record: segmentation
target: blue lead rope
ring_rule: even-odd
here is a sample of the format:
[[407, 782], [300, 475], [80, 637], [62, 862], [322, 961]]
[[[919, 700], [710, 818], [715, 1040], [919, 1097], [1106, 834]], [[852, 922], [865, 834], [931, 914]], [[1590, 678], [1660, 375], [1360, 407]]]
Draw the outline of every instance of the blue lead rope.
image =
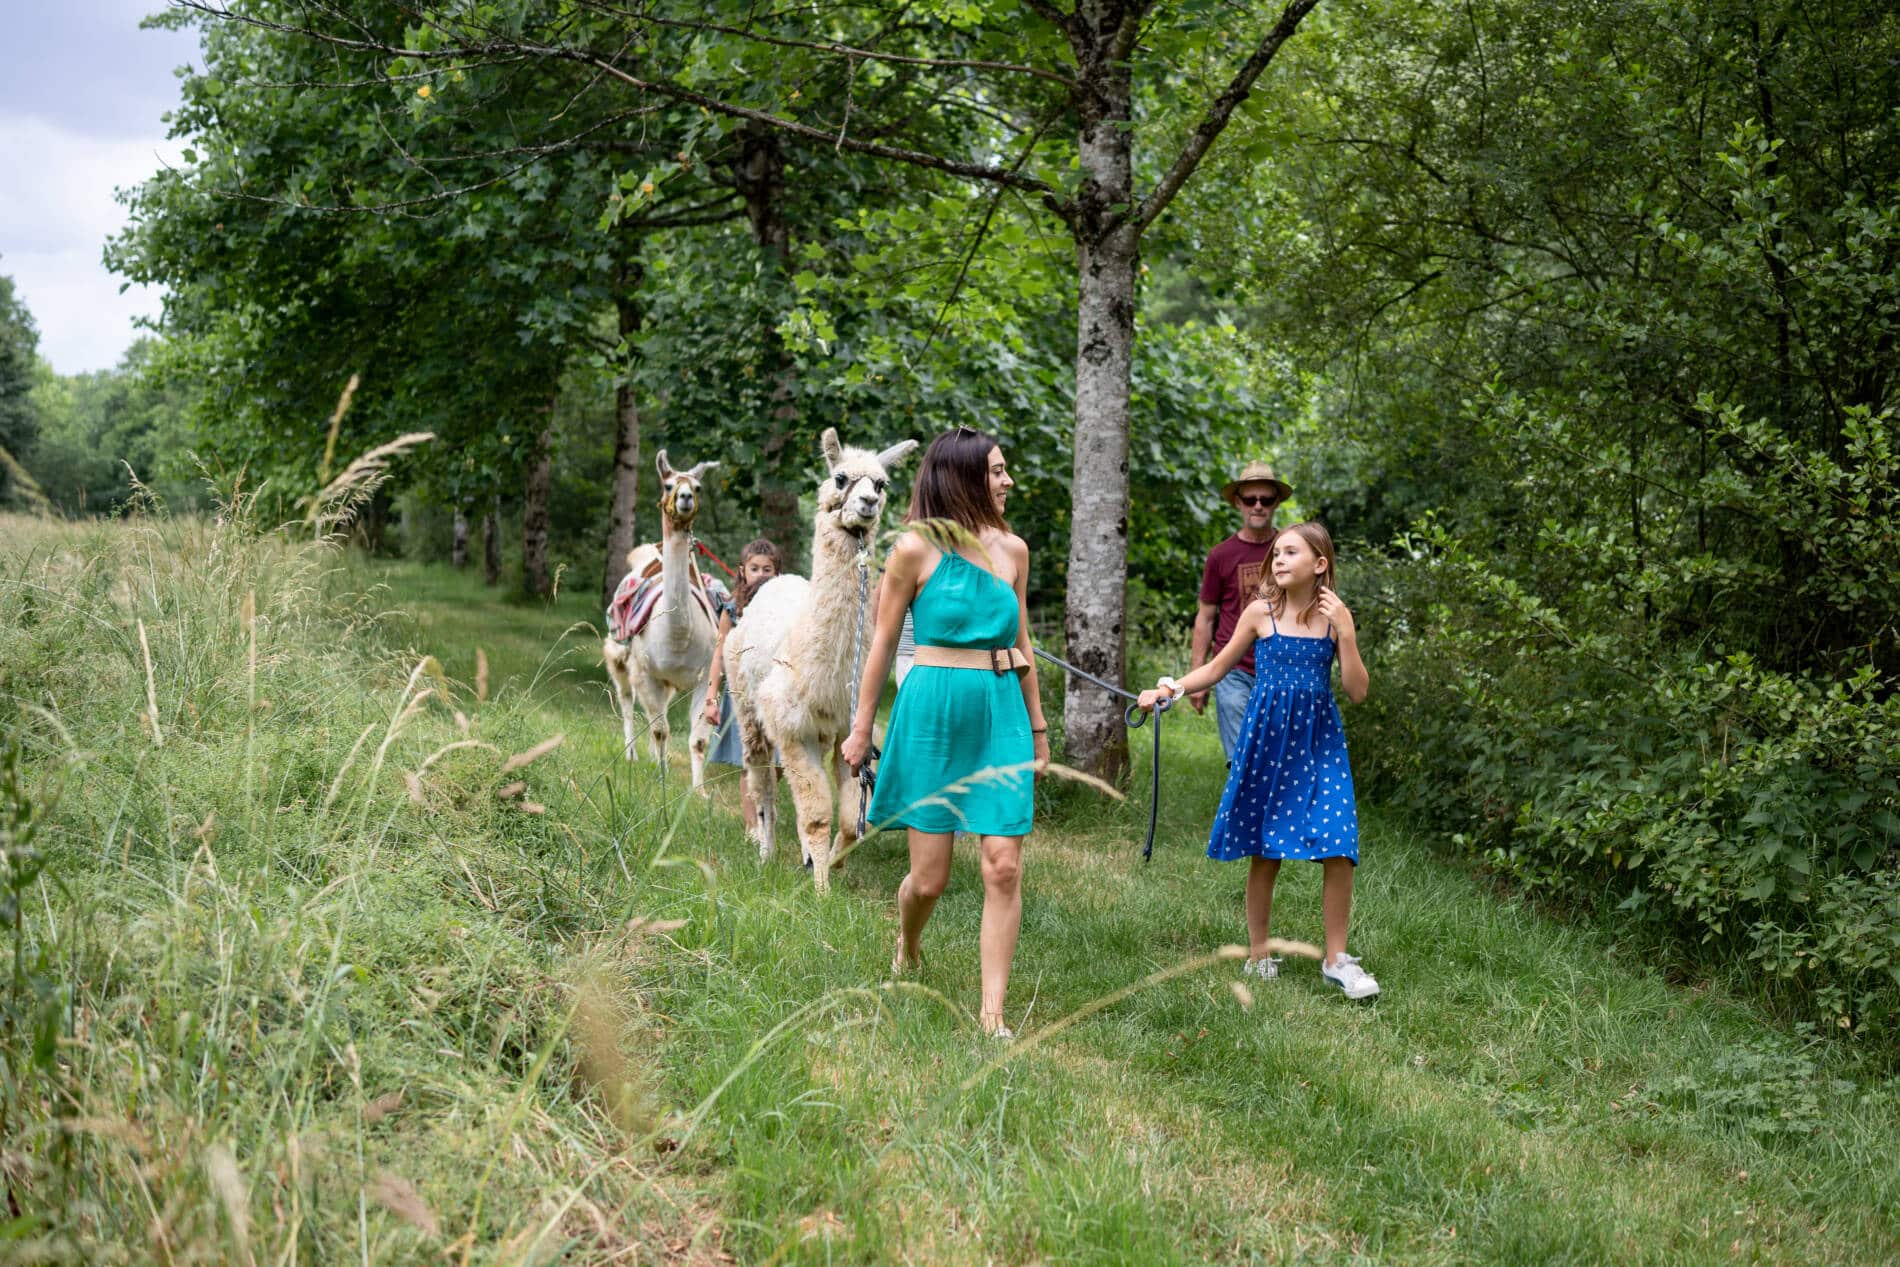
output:
[[[1151, 797], [1148, 831], [1142, 854], [1143, 862], [1150, 861], [1157, 831], [1161, 778], [1161, 715], [1174, 703], [1171, 698], [1157, 701], [1154, 714]], [[1131, 701], [1124, 714], [1124, 725], [1131, 730], [1140, 728], [1147, 722], [1147, 714], [1136, 706], [1138, 696], [1076, 667], [1037, 646], [1036, 655], [1067, 672], [1090, 682], [1118, 697]]]

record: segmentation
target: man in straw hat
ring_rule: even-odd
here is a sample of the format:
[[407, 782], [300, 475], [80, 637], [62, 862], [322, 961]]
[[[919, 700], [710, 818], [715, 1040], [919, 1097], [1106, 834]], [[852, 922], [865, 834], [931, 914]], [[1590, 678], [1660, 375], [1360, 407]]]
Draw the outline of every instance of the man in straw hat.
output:
[[[1278, 506], [1290, 496], [1291, 487], [1276, 477], [1268, 462], [1257, 460], [1247, 463], [1236, 478], [1223, 485], [1222, 497], [1239, 512], [1241, 523], [1237, 532], [1212, 549], [1205, 563], [1192, 639], [1190, 668], [1199, 668], [1224, 646], [1232, 634], [1246, 605], [1255, 597], [1277, 534], [1272, 522]], [[1230, 673], [1213, 687], [1219, 734], [1224, 751], [1230, 760], [1254, 685], [1254, 659], [1250, 648]], [[1208, 693], [1190, 696], [1188, 701], [1197, 713], [1205, 709]]]

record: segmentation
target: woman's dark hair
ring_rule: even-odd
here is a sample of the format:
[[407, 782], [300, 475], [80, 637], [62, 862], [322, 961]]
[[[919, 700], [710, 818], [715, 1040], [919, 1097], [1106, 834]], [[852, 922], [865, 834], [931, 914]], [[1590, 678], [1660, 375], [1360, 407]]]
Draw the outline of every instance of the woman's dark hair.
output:
[[992, 437], [972, 427], [959, 427], [936, 436], [926, 450], [914, 482], [905, 522], [916, 523], [934, 520], [950, 520], [974, 534], [988, 527], [1007, 532], [1009, 527], [996, 508], [989, 489], [989, 455], [998, 446]]
[[745, 545], [739, 554], [739, 574], [733, 589], [734, 606], [741, 615], [756, 589], [746, 579], [745, 564], [751, 559], [757, 557], [768, 557], [772, 563], [775, 575], [783, 570], [783, 559], [777, 546], [768, 539], [758, 538]]

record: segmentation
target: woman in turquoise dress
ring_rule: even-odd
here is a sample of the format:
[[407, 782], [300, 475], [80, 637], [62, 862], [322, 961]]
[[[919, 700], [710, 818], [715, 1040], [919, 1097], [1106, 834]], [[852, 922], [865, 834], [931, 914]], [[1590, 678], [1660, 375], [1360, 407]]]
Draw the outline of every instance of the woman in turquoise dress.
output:
[[868, 819], [876, 826], [908, 828], [910, 871], [897, 889], [899, 934], [893, 972], [912, 970], [921, 960], [920, 935], [950, 878], [953, 832], [965, 831], [979, 838], [985, 898], [980, 932], [981, 1024], [986, 1033], [1008, 1039], [1003, 1006], [1021, 918], [1021, 845], [1033, 822], [1034, 773], [1049, 760], [1047, 733], [1029, 641], [1026, 601], [1028, 550], [1003, 519], [1012, 482], [1000, 447], [984, 433], [965, 427], [938, 436], [925, 452], [905, 521], [918, 526], [900, 536], [887, 563], [851, 733], [841, 747], [846, 762], [858, 766], [869, 754], [876, 709], [908, 613], [915, 629], [916, 658], [898, 693], [886, 734]]

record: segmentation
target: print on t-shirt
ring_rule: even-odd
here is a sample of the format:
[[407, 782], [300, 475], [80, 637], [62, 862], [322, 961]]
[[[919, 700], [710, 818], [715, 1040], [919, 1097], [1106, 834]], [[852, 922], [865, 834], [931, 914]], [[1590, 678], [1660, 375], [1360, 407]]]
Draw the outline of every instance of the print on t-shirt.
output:
[[1237, 569], [1238, 592], [1242, 606], [1253, 600], [1257, 593], [1265, 570], [1265, 560], [1242, 563]]
[[[1214, 547], [1204, 564], [1199, 599], [1202, 604], [1215, 607], [1218, 613], [1209, 651], [1217, 655], [1231, 637], [1246, 606], [1255, 599], [1261, 582], [1267, 573], [1267, 562], [1276, 534], [1270, 534], [1262, 541], [1249, 541], [1236, 534]], [[1249, 673], [1254, 672], [1253, 648], [1249, 645], [1234, 664], [1236, 669]]]

